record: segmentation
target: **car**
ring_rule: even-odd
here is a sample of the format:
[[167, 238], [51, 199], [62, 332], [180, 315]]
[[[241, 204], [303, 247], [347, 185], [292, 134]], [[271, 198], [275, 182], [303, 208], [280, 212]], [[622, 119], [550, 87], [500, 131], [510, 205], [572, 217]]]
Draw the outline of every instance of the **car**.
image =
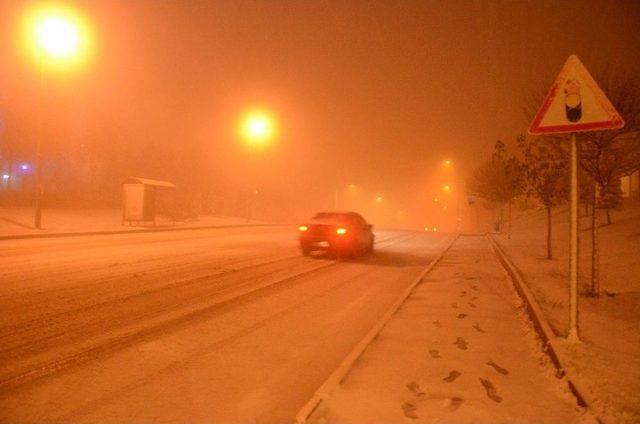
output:
[[372, 230], [372, 226], [360, 215], [354, 212], [319, 212], [310, 221], [298, 227], [300, 247], [305, 257], [315, 251], [321, 250], [344, 257], [353, 257], [373, 253], [375, 237]]

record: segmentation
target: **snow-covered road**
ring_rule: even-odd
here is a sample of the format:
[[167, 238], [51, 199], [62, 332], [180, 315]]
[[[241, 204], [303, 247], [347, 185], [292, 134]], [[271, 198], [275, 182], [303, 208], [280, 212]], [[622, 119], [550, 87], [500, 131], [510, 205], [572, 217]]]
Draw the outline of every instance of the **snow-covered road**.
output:
[[0, 422], [292, 422], [295, 413], [416, 276], [447, 243], [447, 235], [378, 231], [378, 249], [371, 258], [339, 263], [329, 258], [306, 258], [299, 255], [293, 229], [272, 227], [227, 229], [6, 241], [0, 242]]

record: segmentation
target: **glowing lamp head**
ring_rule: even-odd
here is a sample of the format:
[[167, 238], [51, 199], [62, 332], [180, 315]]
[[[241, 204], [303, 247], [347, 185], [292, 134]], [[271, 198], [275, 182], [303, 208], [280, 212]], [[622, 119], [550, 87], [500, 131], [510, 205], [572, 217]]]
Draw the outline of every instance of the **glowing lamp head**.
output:
[[383, 199], [383, 197], [381, 196], [377, 196], [376, 198], [376, 202], [381, 203]]
[[446, 167], [450, 167], [452, 163], [451, 160], [445, 160], [444, 162], [444, 166]]
[[336, 234], [341, 235], [341, 236], [347, 234], [347, 229], [341, 227], [336, 229]]
[[240, 125], [240, 135], [249, 145], [258, 147], [266, 145], [275, 137], [276, 127], [274, 119], [267, 113], [263, 111], [250, 111], [242, 118]]
[[438, 228], [437, 227], [433, 227], [433, 232], [437, 232], [438, 230]]
[[448, 185], [444, 185], [443, 187], [443, 191], [445, 192], [449, 192], [451, 191], [451, 187]]
[[10, 175], [6, 174], [3, 174], [2, 177], [5, 181], [6, 180], [10, 178]]
[[43, 17], [36, 27], [36, 36], [37, 44], [45, 54], [54, 58], [69, 58], [77, 52], [79, 45], [80, 37], [78, 29], [73, 23], [61, 16], [50, 15]]
[[22, 25], [26, 49], [40, 65], [49, 68], [69, 69], [84, 61], [89, 54], [92, 41], [92, 37], [85, 20], [75, 9], [64, 4], [41, 4], [33, 7], [25, 15]]
[[424, 226], [424, 231], [427, 232], [431, 229], [427, 226], [425, 228]]
[[300, 232], [304, 232], [308, 231], [308, 226], [304, 225], [302, 225], [298, 227], [298, 229]]

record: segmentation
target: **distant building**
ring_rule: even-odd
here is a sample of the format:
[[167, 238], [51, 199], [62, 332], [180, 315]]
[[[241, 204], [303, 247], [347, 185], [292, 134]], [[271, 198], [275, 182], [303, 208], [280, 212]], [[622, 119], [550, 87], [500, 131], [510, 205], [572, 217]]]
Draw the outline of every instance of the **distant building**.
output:
[[627, 198], [636, 199], [636, 200], [640, 199], [640, 171], [637, 171], [628, 176], [621, 177], [621, 188], [623, 195], [623, 197]]

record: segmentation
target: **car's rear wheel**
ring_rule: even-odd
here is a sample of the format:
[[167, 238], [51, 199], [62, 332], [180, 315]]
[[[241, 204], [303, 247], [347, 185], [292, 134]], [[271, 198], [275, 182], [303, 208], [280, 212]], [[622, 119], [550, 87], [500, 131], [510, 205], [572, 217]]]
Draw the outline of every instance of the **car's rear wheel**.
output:
[[304, 256], [308, 256], [311, 254], [311, 250], [312, 251], [310, 246], [302, 244], [300, 247], [301, 247], [301, 251]]

